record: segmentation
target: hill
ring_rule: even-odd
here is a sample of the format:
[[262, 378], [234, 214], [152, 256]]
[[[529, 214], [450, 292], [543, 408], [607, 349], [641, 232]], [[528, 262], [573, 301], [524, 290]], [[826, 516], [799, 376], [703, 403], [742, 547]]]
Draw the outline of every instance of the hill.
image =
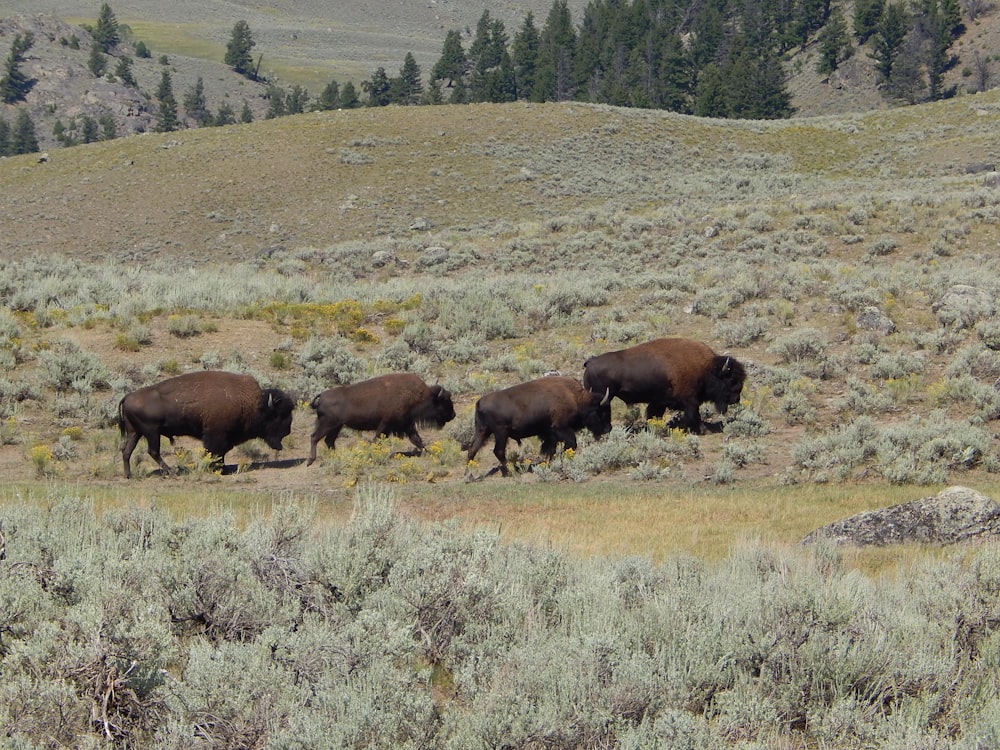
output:
[[[132, 3], [113, 6], [126, 39], [117, 54], [131, 54], [130, 42], [143, 41], [155, 52], [152, 58], [133, 61], [137, 87], [128, 87], [112, 78], [94, 78], [87, 68], [89, 46], [87, 34], [75, 24], [93, 23], [98, 12], [87, 3], [58, 0], [24, 6], [19, 3], [0, 3], [0, 43], [28, 30], [37, 38], [24, 71], [38, 83], [26, 102], [43, 149], [56, 147], [53, 129], [57, 120], [64, 126], [78, 116], [96, 118], [111, 112], [119, 135], [146, 131], [152, 127], [157, 105], [152, 97], [165, 70], [170, 73], [178, 102], [201, 80], [210, 113], [226, 106], [238, 114], [246, 105], [258, 120], [267, 112], [266, 85], [246, 80], [221, 63], [235, 20], [248, 20], [257, 44], [253, 51], [267, 80], [285, 88], [301, 84], [315, 98], [330, 81], [361, 83], [379, 66], [394, 76], [410, 51], [426, 75], [439, 57], [447, 30], [463, 29], [466, 46], [471, 42], [471, 30], [483, 11], [469, 3], [435, 3], [415, 8], [384, 4], [358, 4], [332, 11], [324, 6], [276, 6], [264, 11], [249, 5], [209, 3], [195, 12], [185, 4]], [[887, 109], [894, 104], [881, 91], [868, 46], [860, 48], [829, 77], [816, 73], [818, 41], [790, 53], [785, 61], [791, 105], [798, 117]], [[995, 63], [989, 53], [1000, 41], [1000, 13], [990, 9], [976, 17], [953, 47], [954, 60], [944, 84], [961, 95], [974, 90], [976, 64], [985, 65], [987, 77]], [[518, 29], [529, 9], [542, 24], [549, 9], [541, 2], [522, 4], [502, 4], [490, 9], [492, 16], [504, 22], [510, 36]], [[583, 17], [583, 4], [568, 4], [577, 22]], [[14, 108], [0, 105], [0, 113], [12, 120]], [[81, 48], [68, 47], [67, 39], [83, 39]]]

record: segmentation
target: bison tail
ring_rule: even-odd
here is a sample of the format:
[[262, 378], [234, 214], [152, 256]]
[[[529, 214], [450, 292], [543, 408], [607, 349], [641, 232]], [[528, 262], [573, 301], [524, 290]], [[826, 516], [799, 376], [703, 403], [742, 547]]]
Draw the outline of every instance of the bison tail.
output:
[[126, 421], [124, 413], [124, 397], [119, 403], [117, 413], [118, 411], [118, 416], [117, 420], [120, 433], [124, 438], [126, 432]]
[[319, 406], [320, 396], [323, 394], [319, 394], [314, 397], [310, 403], [310, 407], [314, 410], [318, 410]]

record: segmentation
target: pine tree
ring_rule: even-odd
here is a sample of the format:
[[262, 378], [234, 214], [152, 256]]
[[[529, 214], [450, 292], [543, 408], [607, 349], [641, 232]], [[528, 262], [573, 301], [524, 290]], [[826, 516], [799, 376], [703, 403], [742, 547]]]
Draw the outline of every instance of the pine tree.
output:
[[308, 107], [309, 95], [307, 89], [299, 85], [295, 85], [288, 94], [285, 102], [286, 114], [291, 115], [304, 113]]
[[88, 115], [84, 115], [81, 120], [81, 141], [86, 144], [94, 142], [99, 139], [99, 130], [97, 121]]
[[891, 97], [913, 105], [921, 100], [927, 88], [922, 61], [924, 56], [924, 41], [916, 30], [911, 30], [904, 38], [900, 45], [894, 58], [890, 76], [887, 81], [886, 92]]
[[429, 83], [422, 101], [423, 104], [430, 105], [439, 105], [444, 103], [444, 98], [441, 83], [439, 80], [435, 80], [431, 79]]
[[876, 28], [873, 38], [873, 50], [869, 57], [875, 60], [875, 68], [886, 81], [891, 80], [894, 64], [909, 30], [910, 26], [910, 20], [903, 2], [899, 0], [886, 6]]
[[286, 103], [286, 93], [283, 88], [275, 84], [271, 84], [268, 89], [266, 96], [269, 102], [268, 110], [265, 114], [265, 119], [273, 119], [285, 116], [287, 114]]
[[532, 92], [531, 101], [561, 101], [573, 98], [576, 92], [573, 75], [576, 35], [573, 29], [571, 16], [566, 0], [554, 0], [544, 28], [540, 36], [540, 47], [535, 86]]
[[515, 101], [517, 97], [517, 90], [516, 77], [513, 63], [507, 49], [502, 49], [499, 66], [488, 74], [486, 96], [487, 101], [498, 103], [503, 102]]
[[541, 41], [539, 32], [534, 23], [533, 13], [529, 10], [521, 27], [514, 37], [512, 54], [518, 98], [530, 99], [535, 83], [538, 60]]
[[4, 68], [4, 75], [0, 79], [0, 98], [4, 103], [11, 104], [24, 99], [34, 84], [34, 80], [28, 78], [21, 69], [27, 51], [33, 46], [34, 38], [31, 32], [15, 35]]
[[212, 119], [211, 124], [215, 126], [222, 126], [234, 124], [236, 123], [235, 113], [233, 109], [229, 104], [224, 102], [219, 108], [216, 114]]
[[348, 81], [343, 85], [341, 92], [341, 107], [344, 109], [353, 109], [360, 107], [360, 101], [356, 89], [352, 81]]
[[828, 21], [819, 34], [818, 39], [820, 50], [816, 70], [822, 75], [827, 75], [836, 70], [841, 61], [850, 56], [851, 48], [847, 25], [840, 6], [836, 6], [831, 11]]
[[[52, 129], [53, 136], [57, 142], [64, 145], [69, 145], [65, 142], [68, 138], [66, 133], [66, 129], [61, 119], [57, 118], [53, 126], [53, 131]], [[0, 156], [4, 153], [2, 148], [0, 148]]]
[[224, 61], [228, 65], [236, 72], [248, 78], [255, 79], [255, 71], [251, 51], [255, 44], [250, 28], [246, 21], [240, 20], [234, 26], [231, 33], [231, 37], [228, 43]]
[[203, 77], [199, 76], [194, 86], [188, 89], [184, 96], [183, 101], [184, 109], [188, 117], [192, 118], [199, 126], [204, 126], [210, 123], [211, 117], [207, 107], [207, 103], [204, 91]]
[[88, 59], [87, 66], [90, 71], [95, 77], [99, 77], [103, 76], [107, 68], [107, 58], [100, 45], [96, 42], [90, 46], [92, 47]]
[[384, 68], [380, 66], [373, 72], [371, 80], [362, 81], [362, 88], [368, 95], [368, 99], [367, 106], [373, 107], [380, 106], [387, 106], [390, 102], [390, 95], [391, 83]]
[[679, 33], [671, 33], [664, 36], [657, 79], [659, 95], [654, 105], [676, 112], [686, 113], [690, 112], [690, 98], [693, 87], [694, 73], [692, 62]]
[[92, 37], [103, 53], [109, 53], [120, 41], [120, 35], [119, 26], [117, 21], [115, 15], [107, 3], [103, 3], [100, 10], [96, 26], [92, 32]]
[[408, 105], [419, 103], [423, 88], [421, 80], [421, 70], [414, 57], [409, 51], [404, 58], [404, 62], [401, 68], [399, 77], [400, 81], [401, 97], [400, 103]]
[[885, 0], [855, 0], [853, 16], [853, 26], [855, 38], [859, 44], [863, 44], [877, 31], [879, 22], [885, 9]]
[[729, 117], [728, 94], [720, 69], [715, 63], [710, 63], [700, 70], [695, 93], [694, 114], [701, 117], [724, 118]]
[[339, 86], [335, 80], [331, 80], [324, 88], [316, 102], [316, 109], [322, 111], [326, 111], [338, 109], [341, 106]]
[[132, 68], [132, 59], [128, 56], [122, 56], [118, 61], [115, 69], [114, 74], [122, 83], [136, 89], [137, 85]]
[[160, 103], [157, 114], [156, 132], [171, 132], [177, 130], [180, 126], [177, 110], [177, 103], [172, 90], [172, 80], [168, 70], [163, 70], [157, 92], [157, 98]]
[[17, 118], [12, 135], [11, 140], [10, 150], [12, 154], [24, 154], [38, 152], [39, 146], [34, 123], [25, 109], [20, 109]]
[[253, 113], [248, 103], [244, 99], [242, 110], [241, 108], [240, 123], [247, 124], [253, 122], [254, 118]]
[[2, 117], [0, 117], [0, 156], [9, 156], [13, 154], [11, 147], [11, 135], [10, 126], [6, 120]]
[[455, 81], [462, 78], [466, 73], [468, 66], [468, 59], [462, 46], [460, 33], [455, 30], [449, 30], [446, 35], [441, 56], [432, 69], [431, 80], [439, 80], [444, 81], [446, 87], [452, 87]]
[[97, 119], [101, 129], [100, 140], [114, 140], [117, 136], [117, 127], [114, 118], [108, 113], [104, 113]]

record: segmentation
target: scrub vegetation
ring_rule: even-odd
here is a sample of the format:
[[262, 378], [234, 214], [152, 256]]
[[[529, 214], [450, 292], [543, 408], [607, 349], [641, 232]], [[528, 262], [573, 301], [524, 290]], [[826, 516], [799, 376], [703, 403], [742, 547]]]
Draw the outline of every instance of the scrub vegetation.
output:
[[[997, 743], [996, 549], [900, 550], [863, 561], [837, 550], [793, 547], [812, 528], [860, 510], [931, 494], [944, 483], [997, 486], [999, 190], [993, 172], [976, 168], [993, 157], [1000, 105], [990, 93], [893, 112], [789, 122], [727, 122], [582, 104], [402, 108], [312, 114], [176, 136], [150, 135], [62, 150], [45, 164], [27, 156], [0, 160], [0, 473], [5, 560], [0, 561], [0, 727], [21, 746], [277, 746], [544, 747], [981, 747]], [[612, 434], [541, 464], [535, 439], [511, 449], [513, 478], [484, 477], [493, 457], [464, 461], [477, 397], [553, 370], [578, 377], [587, 356], [670, 334], [698, 339], [748, 366], [743, 401], [722, 420], [708, 407], [702, 416], [721, 430], [691, 436], [615, 402]], [[161, 479], [147, 457], [123, 480], [115, 409], [127, 391], [202, 367], [246, 372], [297, 397], [294, 427], [280, 455], [253, 441], [231, 452], [223, 475], [185, 438], [166, 453], [180, 475]], [[407, 442], [348, 433], [305, 468], [314, 396], [325, 388], [403, 369], [452, 391], [458, 416], [443, 429], [421, 429], [429, 449], [421, 457], [395, 455]], [[239, 519], [205, 515], [203, 497], [235, 496]]]

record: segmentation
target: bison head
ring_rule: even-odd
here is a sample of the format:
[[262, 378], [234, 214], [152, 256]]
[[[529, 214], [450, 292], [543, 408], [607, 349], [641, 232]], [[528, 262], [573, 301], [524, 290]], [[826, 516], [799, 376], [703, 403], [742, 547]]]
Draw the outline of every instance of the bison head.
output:
[[583, 427], [589, 430], [596, 440], [612, 431], [611, 410], [611, 400], [610, 387], [603, 394], [589, 391], [590, 403], [581, 413]]
[[431, 386], [432, 397], [434, 406], [435, 420], [438, 427], [442, 427], [456, 416], [451, 395], [445, 388], [439, 385]]
[[456, 416], [450, 392], [440, 385], [429, 386], [429, 396], [420, 406], [417, 412], [413, 415], [416, 422], [441, 428]]
[[729, 406], [739, 403], [746, 376], [745, 368], [739, 361], [727, 356], [715, 356], [711, 370], [706, 377], [705, 388], [705, 395], [707, 400], [711, 400], [719, 413], [723, 415], [727, 413]]
[[260, 431], [260, 436], [268, 446], [275, 450], [282, 450], [282, 439], [291, 433], [292, 415], [294, 403], [288, 395], [279, 389], [270, 388], [262, 392], [258, 415]]

